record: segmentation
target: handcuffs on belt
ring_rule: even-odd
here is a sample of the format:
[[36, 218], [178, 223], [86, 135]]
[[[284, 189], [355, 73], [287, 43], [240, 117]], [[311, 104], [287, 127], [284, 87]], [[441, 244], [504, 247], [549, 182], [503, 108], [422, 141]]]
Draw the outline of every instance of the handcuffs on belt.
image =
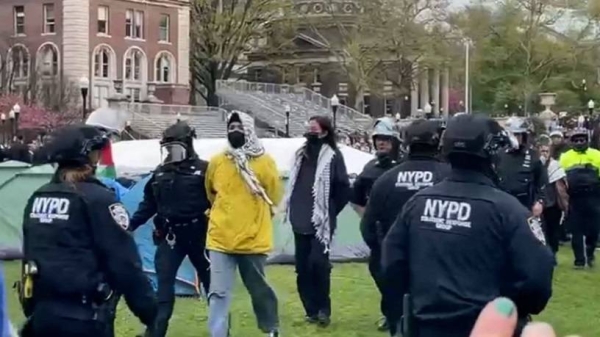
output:
[[176, 237], [175, 233], [173, 233], [172, 227], [169, 227], [168, 233], [166, 234], [165, 239], [170, 248], [173, 249], [176, 243]]

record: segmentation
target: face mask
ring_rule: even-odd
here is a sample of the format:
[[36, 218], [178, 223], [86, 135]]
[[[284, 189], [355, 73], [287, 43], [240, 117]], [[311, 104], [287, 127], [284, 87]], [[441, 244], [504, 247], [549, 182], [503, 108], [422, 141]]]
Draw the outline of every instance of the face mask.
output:
[[314, 144], [319, 143], [323, 140], [320, 137], [319, 133], [313, 132], [308, 132], [304, 134], [304, 135], [307, 140], [307, 142], [310, 144]]
[[541, 156], [540, 159], [540, 160], [542, 164], [546, 164], [547, 158], [545, 156]]
[[243, 132], [237, 131], [233, 131], [228, 133], [228, 140], [232, 148], [237, 149], [242, 147], [245, 143], [245, 136]]
[[387, 167], [393, 164], [393, 161], [391, 157], [387, 151], [379, 151], [375, 153], [378, 161], [379, 166], [386, 167]]

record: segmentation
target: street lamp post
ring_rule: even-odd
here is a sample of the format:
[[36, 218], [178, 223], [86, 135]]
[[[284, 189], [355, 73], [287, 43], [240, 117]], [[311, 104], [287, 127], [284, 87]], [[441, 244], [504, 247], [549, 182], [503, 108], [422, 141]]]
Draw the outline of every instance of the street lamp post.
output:
[[82, 98], [83, 107], [82, 108], [82, 121], [85, 122], [87, 111], [87, 100], [89, 85], [89, 79], [86, 77], [82, 77], [79, 82]]
[[339, 98], [334, 94], [331, 99], [331, 105], [333, 116], [333, 127], [335, 131], [337, 124], [337, 112], [339, 105]]
[[289, 138], [290, 136], [289, 123], [290, 125], [290, 111], [291, 109], [289, 105], [287, 104], [284, 106], [285, 110], [285, 132], [286, 138]]
[[504, 104], [504, 109], [507, 116], [509, 115], [509, 106], [508, 104]]
[[179, 122], [181, 121], [181, 113], [178, 112], [176, 116], [176, 121]]
[[21, 108], [17, 102], [13, 107], [14, 115], [15, 115], [14, 126], [14, 134], [16, 135], [18, 134], [19, 126], [19, 118], [21, 110]]
[[594, 111], [595, 106], [595, 102], [593, 100], [589, 100], [587, 104], [588, 108], [588, 112], [590, 116], [592, 116]]
[[5, 113], [1, 113], [0, 116], [2, 128], [2, 144], [3, 146], [6, 142], [6, 132], [5, 127], [6, 119], [6, 115]]
[[8, 141], [12, 142], [15, 135], [14, 131], [15, 119], [15, 112], [12, 108], [9, 113], [9, 118], [10, 124], [9, 122], [10, 132], [10, 140]]

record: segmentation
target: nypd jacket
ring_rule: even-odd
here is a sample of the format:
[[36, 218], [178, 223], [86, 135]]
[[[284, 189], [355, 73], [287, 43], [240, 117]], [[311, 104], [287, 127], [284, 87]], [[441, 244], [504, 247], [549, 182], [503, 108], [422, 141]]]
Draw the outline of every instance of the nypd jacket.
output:
[[368, 245], [380, 244], [406, 202], [417, 192], [421, 189], [432, 186], [445, 178], [451, 172], [448, 164], [439, 161], [433, 157], [423, 156], [410, 156], [409, 159], [387, 171], [376, 181], [371, 191], [369, 199], [360, 227], [363, 238]]
[[398, 163], [394, 160], [390, 160], [386, 166], [377, 159], [373, 159], [364, 166], [363, 170], [357, 177], [352, 186], [352, 192], [350, 196], [350, 203], [363, 207], [366, 206], [370, 192], [376, 180], [388, 170]]
[[[524, 317], [530, 314], [537, 314], [543, 310], [551, 296], [554, 261], [551, 251], [544, 243], [539, 224], [528, 221], [529, 211], [512, 196], [495, 187], [492, 181], [481, 173], [471, 171], [453, 170], [449, 178], [434, 186], [418, 192], [406, 205], [385, 239], [382, 248], [383, 271], [391, 290], [392, 301], [397, 300], [405, 293], [411, 293], [413, 308], [412, 313], [419, 324], [425, 326], [434, 322], [454, 322], [458, 325], [471, 327], [480, 312], [488, 302], [500, 296], [508, 297], [516, 303], [519, 315]], [[398, 309], [392, 316], [400, 317], [402, 308]]]
[[500, 187], [505, 191], [514, 196], [527, 208], [531, 208], [535, 202], [540, 201], [545, 202], [545, 197], [544, 188], [548, 181], [547, 171], [540, 159], [539, 154], [533, 149], [525, 147], [518, 150], [503, 152], [500, 156], [500, 161], [497, 169], [500, 180]]
[[24, 261], [34, 261], [39, 269], [34, 282], [34, 300], [82, 302], [82, 296], [91, 298], [96, 297], [98, 286], [105, 282], [115, 291], [123, 295], [131, 311], [146, 325], [152, 324], [157, 310], [153, 290], [142, 269], [141, 259], [132, 236], [127, 230], [129, 225], [129, 216], [123, 205], [116, 201], [115, 194], [96, 179], [91, 179], [85, 182], [67, 184], [54, 181], [41, 187], [32, 194], [24, 210], [23, 231]]

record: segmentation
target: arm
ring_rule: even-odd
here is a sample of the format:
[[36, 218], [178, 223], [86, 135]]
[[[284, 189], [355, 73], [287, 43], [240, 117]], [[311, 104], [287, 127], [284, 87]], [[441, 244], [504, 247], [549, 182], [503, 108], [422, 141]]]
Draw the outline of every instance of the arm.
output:
[[350, 190], [350, 185], [346, 167], [342, 154], [338, 151], [334, 157], [333, 170], [334, 168], [333, 177], [332, 196], [334, 203], [336, 213], [334, 214], [339, 215], [347, 204], [349, 200]]
[[369, 199], [375, 202], [368, 202], [366, 206], [365, 211], [360, 223], [360, 228], [363, 239], [368, 245], [380, 243], [383, 241], [383, 235], [381, 235], [380, 226], [381, 215], [385, 213], [385, 201], [387, 194], [387, 190], [384, 177], [380, 177], [375, 183], [371, 191], [370, 197]]
[[534, 174], [534, 192], [533, 194], [534, 198], [534, 202], [541, 201], [542, 203], [545, 202], [545, 185], [548, 184], [548, 176], [546, 167], [542, 163], [539, 159], [535, 161]]
[[[409, 278], [409, 226], [410, 222], [408, 210], [412, 207], [409, 201], [405, 206], [382, 243], [382, 274], [385, 280], [385, 296], [390, 299], [390, 303], [402, 303], [404, 294], [408, 292], [409, 286], [408, 282]], [[399, 321], [403, 313], [403, 308], [401, 304], [388, 309], [387, 316], [388, 320], [395, 322]]]
[[269, 198], [273, 202], [273, 206], [277, 206], [281, 201], [283, 194], [283, 189], [282, 184], [276, 164], [272, 157], [265, 155], [265, 159], [264, 172], [262, 172], [262, 179], [261, 183], [267, 194]]
[[106, 194], [96, 196], [90, 205], [89, 209], [95, 248], [100, 259], [104, 264], [108, 281], [111, 287], [117, 292], [123, 294], [129, 308], [146, 326], [150, 326], [155, 319], [157, 308], [154, 292], [147, 277], [143, 273], [141, 259], [132, 236], [127, 230], [130, 223], [127, 212], [122, 204], [115, 202], [113, 195]]
[[140, 226], [146, 223], [152, 216], [156, 215], [157, 211], [157, 206], [154, 193], [152, 186], [154, 182], [154, 174], [147, 182], [144, 188], [144, 196], [142, 201], [139, 205], [137, 210], [131, 219], [129, 229], [130, 231], [134, 231]]
[[544, 309], [552, 294], [552, 281], [554, 265], [554, 259], [551, 251], [534, 234], [527, 220], [527, 212], [516, 212], [512, 210], [506, 224], [510, 226], [507, 234], [508, 244], [508, 265], [512, 267], [510, 288], [508, 296], [516, 303], [520, 315], [538, 314]]
[[206, 194], [209, 201], [211, 205], [213, 204], [216, 196], [216, 194], [213, 188], [213, 183], [215, 168], [215, 161], [211, 160], [208, 165], [206, 172], [205, 180], [205, 184]]
[[364, 216], [365, 208], [367, 204], [367, 187], [364, 180], [360, 174], [355, 180], [353, 185], [351, 189], [350, 199], [349, 201], [352, 207], [359, 216], [362, 217]]

